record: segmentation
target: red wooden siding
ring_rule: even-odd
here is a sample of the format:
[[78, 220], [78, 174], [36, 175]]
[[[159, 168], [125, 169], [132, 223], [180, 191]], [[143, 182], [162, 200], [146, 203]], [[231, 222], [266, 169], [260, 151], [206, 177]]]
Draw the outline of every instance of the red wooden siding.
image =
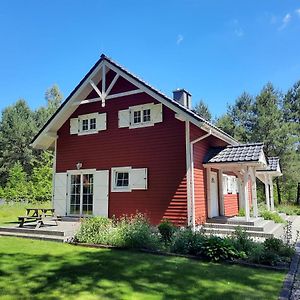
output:
[[[149, 127], [132, 129], [124, 128], [118, 128], [118, 111], [134, 105], [157, 102], [147, 94], [143, 93], [125, 97], [108, 100], [104, 109], [99, 102], [82, 105], [75, 111], [71, 117], [94, 112], [107, 113], [107, 130], [95, 134], [79, 136], [69, 134], [69, 119], [58, 132], [57, 155], [57, 163], [56, 168], [57, 172], [63, 172], [76, 168], [76, 163], [80, 161], [83, 165], [82, 169], [109, 170], [113, 167], [131, 166], [135, 168], [148, 168], [148, 189], [129, 192], [109, 192], [109, 217], [115, 216], [119, 217], [124, 214], [133, 214], [139, 211], [147, 214], [153, 224], [160, 222], [162, 218], [168, 218], [178, 224], [186, 224], [187, 216], [187, 195], [186, 188], [185, 129], [184, 123], [176, 119], [174, 112], [163, 106], [163, 122]], [[119, 79], [114, 89], [113, 93], [134, 89], [136, 89], [122, 79]], [[93, 92], [87, 98], [97, 97]]]
[[228, 217], [237, 215], [239, 211], [239, 195], [237, 194], [225, 194], [224, 196], [224, 200], [225, 216], [229, 216]]
[[[207, 138], [194, 144], [194, 150], [193, 154], [194, 160], [194, 185], [195, 193], [194, 191], [195, 199], [195, 218], [196, 224], [201, 224], [205, 222], [207, 218], [207, 177], [205, 168], [203, 166], [203, 161], [205, 156], [207, 152], [210, 147], [219, 146], [224, 146], [225, 144], [224, 142], [212, 136]], [[191, 125], [190, 135], [192, 141], [207, 133], [193, 125]]]

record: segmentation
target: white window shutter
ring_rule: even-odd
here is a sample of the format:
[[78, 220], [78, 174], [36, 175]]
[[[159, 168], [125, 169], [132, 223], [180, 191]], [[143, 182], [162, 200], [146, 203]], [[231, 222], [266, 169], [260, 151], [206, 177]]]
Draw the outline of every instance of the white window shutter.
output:
[[98, 131], [106, 130], [106, 113], [100, 113], [102, 114], [97, 114], [96, 119], [96, 127]]
[[146, 190], [147, 188], [147, 168], [140, 168], [136, 169], [132, 169], [130, 173], [130, 185], [131, 189]]
[[129, 127], [130, 125], [130, 113], [129, 109], [125, 109], [127, 110], [120, 110], [118, 113], [119, 124], [119, 128]]
[[153, 105], [153, 107], [151, 109], [151, 120], [153, 123], [157, 123], [162, 122], [162, 105], [161, 103], [159, 104]]
[[78, 134], [79, 128], [78, 129], [79, 125], [78, 118], [71, 118], [70, 121], [70, 134]]
[[94, 191], [93, 202], [93, 214], [97, 216], [101, 216], [108, 217], [108, 199], [109, 171], [107, 170], [104, 170], [100, 171], [96, 171], [94, 174], [94, 188], [93, 193]]
[[53, 203], [56, 215], [58, 215], [62, 216], [66, 215], [67, 195], [67, 173], [56, 173], [55, 175], [54, 184], [55, 184], [54, 188]]

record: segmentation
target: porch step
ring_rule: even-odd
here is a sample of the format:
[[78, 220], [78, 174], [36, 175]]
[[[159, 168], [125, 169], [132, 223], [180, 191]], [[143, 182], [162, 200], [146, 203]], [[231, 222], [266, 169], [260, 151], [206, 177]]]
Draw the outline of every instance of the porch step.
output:
[[239, 227], [247, 231], [267, 232], [273, 228], [275, 224], [273, 221], [265, 220], [260, 220], [255, 226], [248, 225], [244, 225], [243, 223], [234, 224], [236, 223], [226, 223], [222, 224], [218, 223], [205, 223], [203, 227], [206, 228], [223, 229], [227, 229], [234, 230], [238, 227]]
[[[247, 234], [251, 237], [268, 238], [272, 237], [276, 237], [279, 238], [283, 233], [283, 229], [284, 225], [282, 224], [277, 224], [273, 223], [275, 224], [268, 225], [267, 230], [256, 230], [259, 228], [252, 229], [254, 228], [246, 229], [245, 229]], [[203, 229], [204, 233], [218, 235], [233, 235], [235, 231], [236, 225], [234, 228], [230, 227], [224, 228], [216, 226], [206, 227], [206, 223], [203, 227]], [[264, 229], [264, 227], [261, 228]]]
[[6, 236], [24, 238], [33, 239], [50, 241], [59, 242], [64, 242], [66, 239], [66, 237], [62, 236], [58, 236], [39, 234], [20, 233], [18, 232], [7, 232], [1, 231], [0, 234], [0, 236]]
[[207, 223], [212, 223], [217, 224], [215, 223], [222, 224], [227, 224], [240, 225], [251, 226], [255, 226], [257, 225], [264, 220], [264, 219], [260, 217], [249, 219], [251, 220], [246, 221], [245, 218], [246, 217], [241, 217], [235, 216], [237, 217], [215, 217], [207, 220]]
[[13, 233], [30, 234], [39, 235], [56, 236], [65, 236], [65, 234], [63, 231], [49, 230], [32, 229], [28, 228], [9, 227], [0, 227], [0, 234], [4, 232], [9, 233]]

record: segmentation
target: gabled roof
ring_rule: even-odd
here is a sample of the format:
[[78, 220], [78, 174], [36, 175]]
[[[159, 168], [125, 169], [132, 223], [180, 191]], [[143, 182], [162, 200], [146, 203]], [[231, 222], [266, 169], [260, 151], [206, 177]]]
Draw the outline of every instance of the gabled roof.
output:
[[277, 157], [268, 157], [268, 170], [273, 171], [277, 171], [280, 166], [279, 165], [279, 158]]
[[257, 172], [262, 173], [268, 174], [276, 177], [279, 176], [283, 175], [282, 174], [279, 162], [279, 157], [268, 157], [268, 164], [266, 169], [264, 170], [257, 170]]
[[213, 148], [209, 150], [204, 160], [204, 164], [228, 163], [246, 163], [250, 162], [266, 164], [265, 157], [263, 151], [263, 143], [255, 143], [251, 144], [243, 144], [232, 146]]
[[58, 109], [42, 128], [32, 141], [32, 147], [37, 148], [46, 149], [53, 145], [56, 136], [56, 132], [78, 107], [80, 105], [76, 98], [82, 92], [85, 87], [89, 85], [89, 81], [100, 69], [103, 64], [115, 71], [120, 73], [120, 76], [124, 76], [134, 84], [143, 89], [143, 91], [161, 102], [180, 115], [189, 120], [197, 126], [207, 131], [211, 131], [212, 135], [216, 136], [230, 144], [239, 144], [235, 139], [191, 110], [165, 95], [136, 76], [129, 72], [124, 68], [102, 54], [100, 59], [96, 63], [75, 88]]

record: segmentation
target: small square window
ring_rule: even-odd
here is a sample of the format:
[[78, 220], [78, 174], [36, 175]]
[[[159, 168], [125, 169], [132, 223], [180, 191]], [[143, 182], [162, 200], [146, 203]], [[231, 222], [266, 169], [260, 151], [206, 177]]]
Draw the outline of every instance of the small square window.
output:
[[143, 122], [150, 122], [151, 120], [151, 109], [144, 109], [143, 112]]
[[91, 120], [90, 118], [90, 130], [95, 130], [96, 128], [96, 118], [92, 118]]
[[127, 172], [116, 172], [115, 181], [115, 185], [117, 188], [122, 187], [128, 187], [129, 185], [129, 173]]
[[133, 120], [135, 124], [141, 123], [141, 111], [134, 111], [134, 116]]
[[89, 124], [88, 120], [89, 121], [88, 119], [84, 119], [83, 121], [82, 119], [82, 131], [86, 131], [89, 130], [88, 122]]

